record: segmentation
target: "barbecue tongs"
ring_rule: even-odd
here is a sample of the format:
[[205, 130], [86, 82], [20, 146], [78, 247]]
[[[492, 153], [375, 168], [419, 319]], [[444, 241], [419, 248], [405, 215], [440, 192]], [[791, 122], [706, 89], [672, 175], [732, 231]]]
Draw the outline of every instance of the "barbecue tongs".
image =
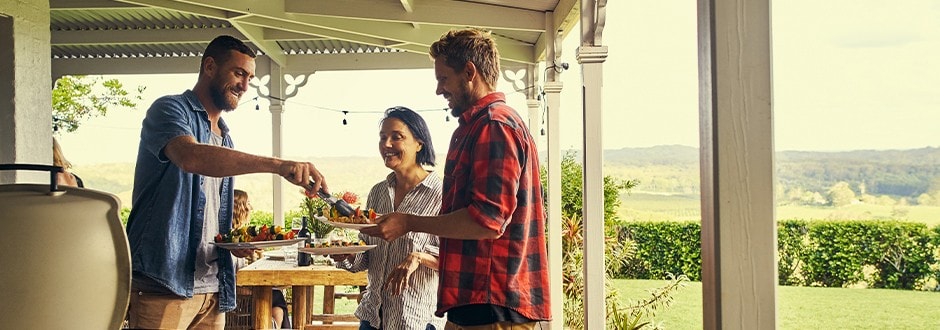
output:
[[[355, 214], [355, 210], [343, 199], [334, 197], [327, 193], [321, 188], [321, 189], [316, 192], [318, 196], [336, 209], [338, 213], [344, 216], [351, 217]], [[310, 185], [313, 186], [314, 182], [310, 180]]]

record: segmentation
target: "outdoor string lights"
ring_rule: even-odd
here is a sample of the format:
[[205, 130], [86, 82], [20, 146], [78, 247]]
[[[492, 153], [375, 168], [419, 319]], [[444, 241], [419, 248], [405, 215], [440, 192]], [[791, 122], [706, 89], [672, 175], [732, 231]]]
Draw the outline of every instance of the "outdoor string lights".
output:
[[[256, 96], [250, 99], [256, 101], [255, 109], [260, 111], [260, 104], [257, 102], [259, 97], [262, 97], [280, 101], [285, 103], [289, 102], [294, 105], [298, 106], [339, 113], [343, 114], [342, 125], [348, 125], [348, 114], [384, 114], [385, 110], [379, 111], [365, 111], [343, 110], [313, 105], [306, 104], [290, 101], [274, 96]], [[416, 112], [428, 112], [445, 111], [445, 121], [450, 122], [449, 108], [444, 108], [442, 109], [411, 109]]]

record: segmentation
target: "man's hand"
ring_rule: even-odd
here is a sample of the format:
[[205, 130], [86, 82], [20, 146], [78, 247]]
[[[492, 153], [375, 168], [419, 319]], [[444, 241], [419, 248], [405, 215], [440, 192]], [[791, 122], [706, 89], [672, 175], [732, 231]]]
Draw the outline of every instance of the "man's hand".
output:
[[386, 214], [378, 218], [374, 222], [378, 225], [374, 227], [368, 227], [360, 229], [360, 232], [371, 236], [381, 238], [387, 241], [392, 241], [412, 230], [409, 228], [409, 223], [411, 215], [397, 212], [392, 213]]
[[[329, 191], [327, 185], [323, 176], [312, 163], [304, 162], [284, 161], [278, 170], [278, 174], [291, 183], [304, 188], [305, 192], [308, 196], [316, 195], [316, 192], [321, 188], [327, 192]], [[313, 183], [311, 186], [311, 180]]]

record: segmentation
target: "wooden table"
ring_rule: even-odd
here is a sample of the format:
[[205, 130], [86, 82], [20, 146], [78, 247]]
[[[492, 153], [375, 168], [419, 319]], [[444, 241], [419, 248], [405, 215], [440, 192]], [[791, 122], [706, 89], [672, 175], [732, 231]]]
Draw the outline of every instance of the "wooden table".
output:
[[324, 315], [314, 315], [314, 319], [325, 321], [337, 319], [330, 315], [334, 313], [333, 296], [334, 286], [341, 285], [362, 286], [367, 285], [367, 277], [366, 272], [353, 273], [330, 266], [316, 265], [300, 267], [286, 263], [282, 260], [272, 260], [268, 258], [263, 258], [239, 270], [236, 276], [237, 286], [248, 286], [252, 288], [253, 311], [254, 318], [253, 329], [269, 329], [271, 324], [272, 287], [292, 286], [292, 301], [293, 327], [300, 329], [308, 328], [310, 321], [307, 316], [311, 314], [312, 306], [308, 306], [308, 297], [312, 297], [314, 286], [324, 286]]

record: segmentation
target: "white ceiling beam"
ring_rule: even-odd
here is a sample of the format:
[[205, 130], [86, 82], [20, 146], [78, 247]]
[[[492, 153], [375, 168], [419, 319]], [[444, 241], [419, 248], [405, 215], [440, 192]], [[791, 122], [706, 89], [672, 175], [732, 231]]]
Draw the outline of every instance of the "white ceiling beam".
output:
[[[553, 17], [552, 25], [556, 31], [562, 30], [562, 40], [569, 33], [580, 19], [580, 0], [560, 0], [556, 6]], [[549, 33], [541, 33], [535, 44], [535, 51], [539, 60], [544, 60], [545, 50], [548, 43], [547, 38], [555, 38], [555, 32]]]
[[402, 7], [405, 11], [409, 13], [413, 13], [414, 11], [414, 7], [413, 0], [400, 0]]
[[321, 40], [327, 40], [327, 38], [319, 37], [315, 37], [308, 34], [268, 28], [264, 30], [264, 38], [268, 40], [287, 41], [298, 41]]
[[409, 52], [397, 52], [395, 53], [375, 53], [304, 55], [288, 55], [288, 70], [284, 73], [308, 73], [312, 71], [341, 71], [364, 70], [423, 69], [433, 69], [433, 63], [428, 56]]
[[543, 31], [545, 22], [541, 20], [542, 13], [537, 11], [499, 6], [467, 2], [447, 0], [425, 0], [413, 6], [413, 12], [403, 11], [400, 5], [390, 2], [367, 0], [346, 0], [342, 1], [328, 0], [313, 1], [309, 0], [281, 0], [284, 4], [284, 10], [288, 13], [329, 17], [346, 18], [406, 23], [416, 23], [420, 25], [471, 26], [493, 29], [518, 30], [525, 31]]
[[273, 61], [279, 66], [284, 67], [287, 63], [283, 49], [274, 41], [264, 39], [264, 28], [254, 25], [241, 23], [237, 20], [230, 20], [231, 24]]
[[[426, 54], [431, 43], [439, 40], [440, 36], [449, 31], [450, 27], [434, 25], [427, 25], [417, 29], [402, 23], [396, 23], [373, 21], [365, 21], [328, 17], [306, 18], [288, 23], [276, 18], [264, 18], [258, 15], [244, 18], [239, 20], [245, 22], [284, 29], [291, 29], [295, 32], [306, 30], [322, 36], [354, 42], [385, 47], [391, 47]], [[494, 35], [499, 48], [501, 57], [506, 60], [524, 63], [535, 63], [535, 52], [532, 46], [517, 41]], [[317, 26], [316, 30], [305, 29], [297, 26], [285, 27], [287, 25]], [[305, 21], [315, 21], [315, 25], [311, 22]]]
[[[312, 71], [373, 70], [408, 69], [433, 69], [433, 64], [427, 55], [407, 52], [397, 52], [395, 53], [382, 53], [303, 55], [285, 55], [288, 66], [282, 67], [284, 73], [308, 73]], [[52, 76], [57, 77], [64, 75], [99, 75], [122, 74], [154, 74], [153, 68], [160, 68], [160, 74], [198, 73], [200, 62], [200, 57], [140, 57], [136, 58], [91, 58], [69, 59], [52, 59]]]
[[87, 10], [94, 9], [98, 10], [105, 9], [127, 9], [142, 8], [142, 7], [134, 4], [124, 3], [108, 0], [50, 0], [49, 2], [50, 10]]
[[68, 59], [52, 59], [52, 77], [59, 77], [65, 75], [94, 75], [117, 74], [155, 74], [154, 68], [159, 68], [159, 73], [198, 73], [201, 57], [139, 57], [137, 58], [90, 58]]
[[178, 11], [222, 20], [227, 20], [231, 15], [227, 12], [223, 10], [215, 9], [204, 6], [191, 4], [170, 0], [115, 0], [120, 2], [158, 8]]
[[[317, 20], [319, 24], [323, 24], [336, 29], [383, 38], [401, 43], [405, 43], [419, 46], [422, 53], [427, 53], [429, 46], [444, 34], [451, 30], [451, 27], [432, 25], [425, 25], [418, 29], [413, 28], [405, 24], [374, 21], [359, 21], [347, 19], [327, 17], [322, 17]], [[505, 38], [497, 35], [492, 35], [498, 45], [501, 57], [511, 61], [526, 63], [535, 63], [533, 46], [518, 41]]]
[[237, 37], [242, 37], [242, 33], [233, 28], [195, 28], [191, 29], [162, 29], [140, 30], [87, 30], [51, 31], [51, 42], [53, 46], [72, 45], [90, 45], [101, 44], [105, 45], [124, 44], [158, 44], [181, 43], [204, 43], [221, 34], [231, 35]]
[[[402, 49], [423, 53], [427, 52], [426, 46], [439, 39], [440, 35], [450, 27], [442, 26], [424, 26], [420, 29], [413, 29], [406, 24], [330, 17], [288, 14], [284, 12], [284, 0], [276, 0], [264, 1], [263, 6], [254, 0], [202, 0], [198, 1], [184, 0], [177, 1], [159, 0], [120, 0], [130, 2], [160, 4], [161, 7], [183, 11], [191, 10], [197, 14], [201, 11], [226, 13], [228, 18], [238, 17], [237, 21], [274, 29], [279, 29], [297, 33], [306, 33], [311, 35], [388, 48], [390, 44], [404, 43], [418, 45], [418, 49], [411, 47]], [[500, 46], [501, 57], [505, 60], [526, 63], [535, 63], [536, 55], [533, 46], [495, 36]], [[544, 23], [544, 18], [539, 14], [540, 21]], [[423, 3], [419, 8], [425, 7]]]
[[249, 16], [238, 20], [241, 22], [289, 32], [304, 34], [316, 37], [330, 39], [336, 39], [372, 45], [385, 46], [387, 40], [379, 38], [366, 37], [361, 35], [331, 30], [320, 27], [302, 24], [294, 22], [279, 20], [257, 16]]
[[[414, 7], [413, 0], [400, 0], [402, 7], [406, 12], [410, 14], [414, 12]], [[419, 23], [415, 22], [411, 22], [412, 27], [416, 28], [420, 27]]]

